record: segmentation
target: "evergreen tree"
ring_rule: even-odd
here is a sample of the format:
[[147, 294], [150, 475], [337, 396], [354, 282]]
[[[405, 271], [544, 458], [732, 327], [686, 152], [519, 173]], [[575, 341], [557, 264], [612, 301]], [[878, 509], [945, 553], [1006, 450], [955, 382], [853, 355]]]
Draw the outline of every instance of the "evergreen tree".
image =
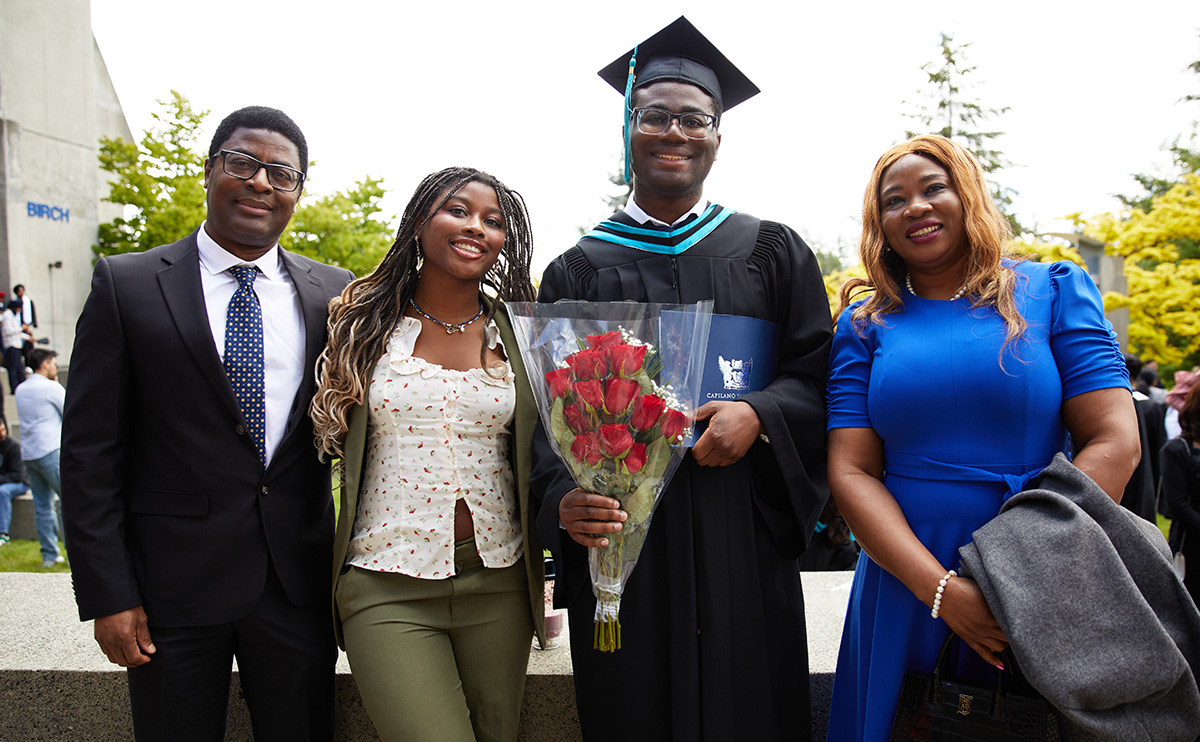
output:
[[[905, 131], [908, 138], [924, 133], [938, 134], [958, 142], [973, 154], [985, 172], [990, 176], [1012, 164], [996, 146], [993, 140], [1003, 135], [1002, 131], [986, 129], [985, 123], [1010, 111], [1009, 107], [995, 108], [984, 105], [980, 99], [971, 95], [973, 84], [971, 76], [977, 68], [966, 64], [966, 51], [972, 44], [956, 44], [952, 35], [942, 32], [937, 59], [921, 66], [928, 78], [928, 88], [920, 92], [924, 100], [916, 102], [904, 101], [915, 108], [915, 112], [903, 114], [918, 122], [920, 131]], [[1015, 235], [1025, 231], [1011, 212], [1012, 198], [1016, 193], [1013, 189], [997, 185], [993, 179], [993, 198], [1009, 220]]]

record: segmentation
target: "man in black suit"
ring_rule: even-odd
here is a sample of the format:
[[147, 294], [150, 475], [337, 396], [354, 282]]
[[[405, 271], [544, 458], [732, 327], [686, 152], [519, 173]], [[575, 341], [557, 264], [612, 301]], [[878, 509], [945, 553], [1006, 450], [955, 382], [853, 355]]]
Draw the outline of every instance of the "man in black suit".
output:
[[203, 168], [208, 217], [196, 232], [172, 245], [99, 260], [78, 326], [66, 401], [62, 450], [63, 501], [80, 619], [95, 620], [95, 637], [110, 661], [127, 668], [135, 733], [139, 740], [223, 739], [231, 661], [236, 656], [256, 739], [304, 740], [332, 738], [334, 646], [328, 610], [328, 564], [334, 528], [329, 468], [317, 458], [307, 408], [312, 394], [314, 364], [325, 343], [327, 304], [352, 279], [351, 273], [287, 253], [277, 246], [302, 191], [308, 160], [305, 138], [292, 120], [274, 108], [250, 107], [232, 113], [219, 125]]

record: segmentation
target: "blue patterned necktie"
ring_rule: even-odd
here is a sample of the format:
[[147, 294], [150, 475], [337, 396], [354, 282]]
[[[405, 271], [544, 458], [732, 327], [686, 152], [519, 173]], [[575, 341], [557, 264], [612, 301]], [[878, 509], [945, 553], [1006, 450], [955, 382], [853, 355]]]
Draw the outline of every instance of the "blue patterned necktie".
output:
[[257, 267], [239, 264], [228, 269], [239, 284], [229, 304], [226, 325], [224, 363], [233, 391], [255, 444], [260, 460], [265, 466], [265, 412], [263, 334], [261, 307], [253, 288]]

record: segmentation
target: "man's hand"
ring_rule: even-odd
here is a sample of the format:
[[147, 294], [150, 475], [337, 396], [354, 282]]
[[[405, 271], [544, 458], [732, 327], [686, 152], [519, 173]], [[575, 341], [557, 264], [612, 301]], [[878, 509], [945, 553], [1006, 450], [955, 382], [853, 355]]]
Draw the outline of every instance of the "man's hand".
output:
[[560, 522], [574, 540], [587, 547], [608, 545], [608, 539], [596, 534], [612, 533], [621, 530], [623, 521], [627, 519], [627, 514], [621, 510], [619, 501], [606, 497], [585, 492], [577, 488], [564, 495], [559, 504], [558, 511]]
[[696, 414], [697, 421], [708, 420], [708, 426], [692, 448], [694, 460], [702, 466], [729, 466], [740, 460], [746, 453], [757, 437], [765, 432], [756, 412], [749, 403], [738, 401], [711, 401], [700, 407]]
[[121, 612], [98, 618], [94, 622], [94, 636], [104, 653], [110, 661], [122, 667], [130, 668], [145, 664], [151, 660], [150, 656], [156, 651], [149, 634], [147, 617], [141, 605]]

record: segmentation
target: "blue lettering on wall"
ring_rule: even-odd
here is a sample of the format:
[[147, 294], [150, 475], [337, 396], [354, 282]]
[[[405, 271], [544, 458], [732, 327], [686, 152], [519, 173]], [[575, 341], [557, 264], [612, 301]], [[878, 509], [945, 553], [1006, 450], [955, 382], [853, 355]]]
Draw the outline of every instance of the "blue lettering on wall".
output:
[[69, 222], [69, 209], [51, 205], [32, 202], [27, 202], [27, 212], [29, 217], [48, 219], [54, 221]]

